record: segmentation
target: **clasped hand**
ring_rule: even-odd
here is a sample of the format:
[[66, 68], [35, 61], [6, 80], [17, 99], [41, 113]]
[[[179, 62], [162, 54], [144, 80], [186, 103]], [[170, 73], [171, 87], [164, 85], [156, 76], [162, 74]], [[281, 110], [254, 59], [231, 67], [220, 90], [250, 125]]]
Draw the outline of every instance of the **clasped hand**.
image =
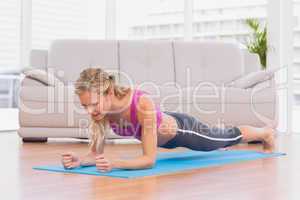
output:
[[[81, 159], [74, 153], [72, 152], [62, 153], [62, 160], [61, 160], [64, 167], [64, 168], [69, 169], [75, 168], [80, 166], [81, 164]], [[113, 169], [113, 165], [111, 161], [109, 159], [105, 158], [104, 154], [97, 154], [99, 155], [95, 155], [95, 164], [97, 169], [101, 172], [108, 172], [112, 170]]]

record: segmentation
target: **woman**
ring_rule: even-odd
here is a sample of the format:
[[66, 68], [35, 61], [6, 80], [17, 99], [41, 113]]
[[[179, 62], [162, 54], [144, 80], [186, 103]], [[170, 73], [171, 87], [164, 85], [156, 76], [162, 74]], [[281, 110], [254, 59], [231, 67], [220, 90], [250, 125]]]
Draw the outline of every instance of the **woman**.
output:
[[[74, 168], [79, 166], [96, 165], [97, 169], [103, 172], [108, 172], [114, 168], [129, 169], [135, 169], [150, 168], [155, 164], [157, 147], [169, 148], [184, 147], [194, 150], [205, 151], [209, 151], [234, 145], [241, 142], [258, 141], [262, 141], [264, 151], [271, 152], [274, 147], [274, 134], [273, 129], [267, 127], [259, 128], [248, 126], [240, 126], [229, 128], [211, 128], [192, 116], [184, 113], [164, 111], [162, 113], [159, 108], [144, 91], [133, 88], [127, 88], [116, 84], [114, 76], [109, 74], [100, 68], [89, 68], [82, 71], [79, 78], [75, 84], [75, 93], [79, 96], [81, 104], [88, 112], [92, 119], [91, 128], [90, 149], [88, 154], [80, 158], [71, 152], [62, 154], [62, 163], [65, 168]], [[109, 127], [117, 134], [125, 136], [133, 136], [142, 141], [143, 155], [134, 159], [128, 160], [110, 160], [105, 157], [103, 153], [105, 134]]]

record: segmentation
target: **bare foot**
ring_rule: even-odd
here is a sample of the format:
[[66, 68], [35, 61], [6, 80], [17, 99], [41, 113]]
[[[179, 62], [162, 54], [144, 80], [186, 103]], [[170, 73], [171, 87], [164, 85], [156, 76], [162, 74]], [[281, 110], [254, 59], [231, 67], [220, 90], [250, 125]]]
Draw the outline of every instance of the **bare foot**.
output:
[[269, 127], [264, 127], [264, 135], [265, 135], [263, 139], [263, 149], [265, 153], [272, 153], [274, 151], [275, 147], [275, 142], [274, 140], [275, 136], [275, 132], [273, 128]]

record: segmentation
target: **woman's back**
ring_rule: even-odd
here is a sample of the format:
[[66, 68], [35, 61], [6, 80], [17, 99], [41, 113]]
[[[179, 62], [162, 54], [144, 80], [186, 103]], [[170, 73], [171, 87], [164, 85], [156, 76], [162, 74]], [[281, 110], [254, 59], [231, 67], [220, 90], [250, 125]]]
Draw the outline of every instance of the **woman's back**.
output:
[[[118, 124], [116, 123], [110, 123], [110, 125], [113, 131], [117, 134], [123, 136], [133, 136], [138, 139], [140, 140], [141, 138], [141, 125], [138, 121], [137, 117], [138, 107], [138, 102], [140, 97], [144, 94], [148, 94], [148, 92], [134, 88], [133, 93], [131, 98], [130, 111], [130, 123], [127, 123], [123, 124], [123, 122], [119, 123], [124, 125], [122, 126], [118, 126]], [[162, 119], [162, 113], [158, 105], [155, 105], [157, 121], [157, 126], [158, 128], [160, 124]]]

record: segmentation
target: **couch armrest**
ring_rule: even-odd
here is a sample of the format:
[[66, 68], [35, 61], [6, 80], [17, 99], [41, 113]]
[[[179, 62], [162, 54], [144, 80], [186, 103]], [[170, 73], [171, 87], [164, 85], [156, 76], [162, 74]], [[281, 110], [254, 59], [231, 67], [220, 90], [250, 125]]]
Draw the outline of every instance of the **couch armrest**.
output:
[[238, 78], [228, 83], [226, 83], [226, 86], [239, 88], [246, 89], [252, 88], [256, 86], [256, 85], [269, 80], [274, 79], [274, 74], [277, 69], [273, 70], [261, 70], [254, 72], [252, 72], [248, 74]]
[[[19, 95], [22, 100], [29, 101], [37, 101], [51, 103], [49, 102], [61, 103], [65, 103], [69, 102], [70, 103], [75, 103], [73, 102], [79, 103], [80, 101], [77, 95], [76, 96], [74, 92], [74, 88], [72, 85], [55, 87], [46, 85], [24, 85], [20, 88], [20, 92]], [[37, 84], [34, 82], [29, 82], [32, 83]]]
[[46, 86], [53, 86], [55, 87], [64, 86], [64, 83], [60, 80], [53, 74], [50, 73], [45, 70], [37, 69], [25, 69], [23, 72], [27, 78], [32, 79], [41, 83], [45, 85]]
[[43, 83], [37, 80], [33, 79], [29, 77], [24, 76], [26, 77], [21, 81], [21, 87], [28, 86], [46, 86], [44, 87], [48, 86]]
[[272, 69], [268, 69], [264, 72], [267, 74], [264, 78], [264, 80], [260, 81], [259, 81], [255, 84], [254, 84], [250, 87], [248, 88], [253, 88], [259, 86], [259, 85], [263, 85], [267, 84], [270, 86], [268, 87], [276, 88], [276, 86], [275, 73], [281, 69], [279, 68], [276, 68]]
[[[252, 90], [252, 92], [253, 94], [258, 93], [263, 93], [268, 90], [271, 91], [270, 97], [272, 97], [273, 101], [273, 106], [274, 116], [270, 119], [267, 117], [262, 116], [264, 115], [256, 115], [259, 116], [261, 121], [263, 121], [266, 125], [276, 129], [279, 123], [279, 97], [277, 94], [277, 88], [275, 78], [275, 76], [272, 76], [268, 79], [263, 81], [256, 84], [250, 88], [247, 89]], [[253, 97], [252, 94], [251, 97]]]

